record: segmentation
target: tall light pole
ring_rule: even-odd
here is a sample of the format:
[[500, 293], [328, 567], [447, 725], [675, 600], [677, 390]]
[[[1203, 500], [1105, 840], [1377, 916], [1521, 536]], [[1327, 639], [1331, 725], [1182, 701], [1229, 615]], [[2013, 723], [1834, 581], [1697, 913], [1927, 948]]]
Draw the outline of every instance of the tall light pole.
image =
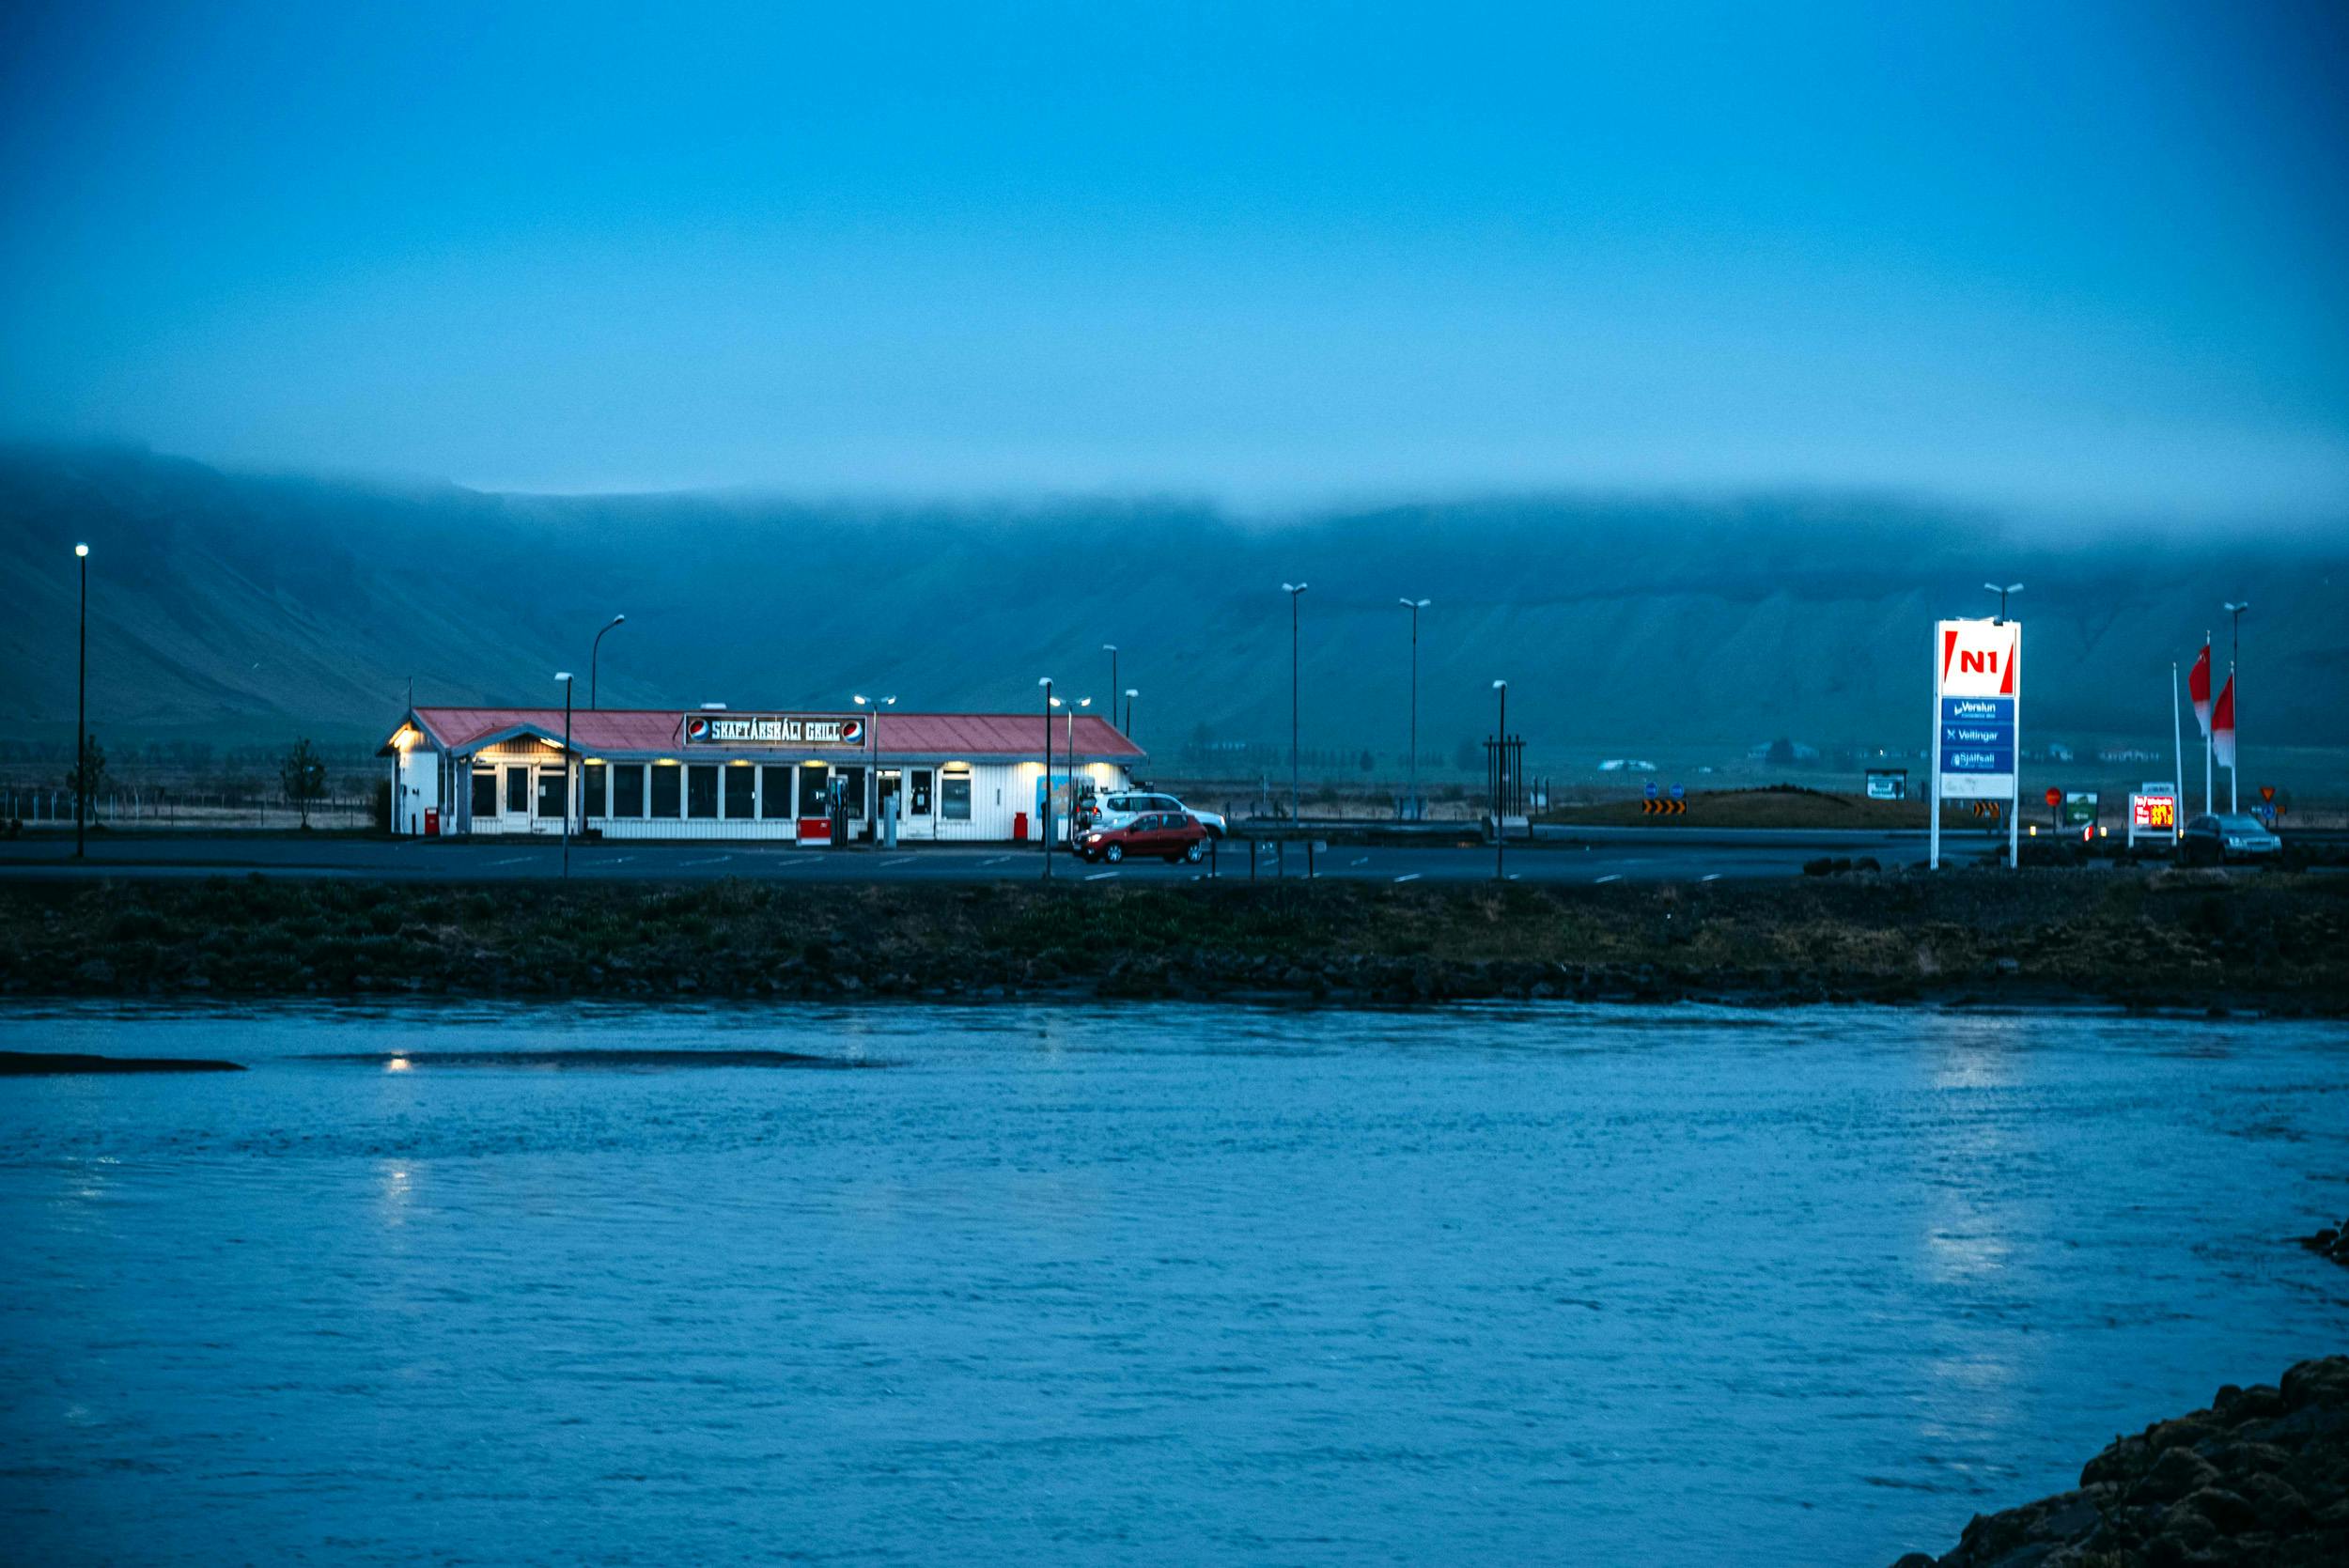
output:
[[1999, 611], [1995, 624], [2003, 624], [2006, 618], [2007, 599], [2011, 594], [2021, 591], [2024, 585], [2019, 582], [2002, 585], [1995, 582], [1984, 583], [1985, 589], [1999, 595]]
[[1051, 808], [1051, 769], [1053, 747], [1050, 724], [1052, 709], [1058, 705], [1052, 694], [1052, 680], [1048, 676], [1039, 678], [1038, 685], [1043, 691], [1044, 716], [1043, 787], [1039, 801], [1039, 829], [1042, 835], [1045, 854], [1043, 877], [1049, 880], [1052, 875], [1052, 841], [1049, 829]]
[[1416, 821], [1421, 817], [1416, 784], [1417, 745], [1416, 736], [1417, 653], [1419, 643], [1419, 613], [1431, 604], [1430, 599], [1403, 598], [1398, 601], [1409, 611], [1411, 618], [1409, 737], [1408, 769], [1409, 783], [1406, 819]]
[[1506, 761], [1508, 754], [1506, 722], [1505, 719], [1507, 682], [1503, 679], [1497, 679], [1491, 684], [1499, 698], [1499, 724], [1493, 759], [1493, 812], [1496, 846], [1496, 880], [1505, 880], [1505, 838], [1504, 790]]
[[574, 784], [572, 773], [571, 724], [575, 680], [569, 672], [557, 672], [555, 678], [563, 684], [565, 691], [565, 716], [563, 752], [563, 799], [562, 877], [568, 880]]
[[2231, 617], [2231, 634], [2230, 684], [2234, 687], [2230, 716], [2234, 722], [2234, 764], [2230, 767], [2230, 814], [2239, 811], [2240, 733], [2239, 720], [2241, 697], [2239, 678], [2240, 616], [2251, 607], [2248, 601], [2237, 602], [2225, 603], [2224, 608]]
[[596, 635], [591, 645], [591, 710], [598, 707], [598, 685], [597, 678], [599, 645], [603, 636], [625, 622], [625, 614], [615, 614]]
[[894, 695], [875, 699], [857, 693], [851, 700], [862, 709], [871, 708], [866, 723], [870, 761], [868, 771], [870, 783], [869, 797], [871, 807], [868, 816], [868, 829], [876, 845], [879, 843], [880, 829], [879, 819], [880, 797], [878, 766], [878, 720], [881, 708], [894, 706], [899, 699]]
[[90, 548], [85, 543], [75, 544], [80, 581], [80, 598], [78, 649], [76, 751], [75, 754], [76, 858], [86, 857], [86, 809], [90, 787], [86, 722], [86, 639], [87, 562]]
[[1292, 609], [1292, 813], [1291, 821], [1293, 831], [1299, 819], [1299, 635], [1298, 600], [1310, 584], [1301, 582], [1294, 584], [1284, 582], [1282, 589], [1290, 597]]
[[1128, 740], [1133, 737], [1133, 707], [1134, 700], [1138, 695], [1138, 689], [1126, 689], [1123, 693], [1126, 700], [1123, 732]]
[[1118, 648], [1116, 644], [1101, 644], [1102, 650], [1111, 654], [1112, 675], [1112, 681], [1109, 689], [1112, 694], [1110, 705], [1110, 720], [1113, 725], [1116, 719], [1115, 694], [1120, 689], [1118, 682]]
[[1067, 764], [1071, 779], [1071, 834], [1073, 843], [1074, 831], [1074, 815], [1076, 810], [1077, 787], [1075, 776], [1074, 721], [1079, 708], [1089, 707], [1093, 699], [1088, 696], [1078, 700], [1068, 709], [1066, 716], [1066, 733]]

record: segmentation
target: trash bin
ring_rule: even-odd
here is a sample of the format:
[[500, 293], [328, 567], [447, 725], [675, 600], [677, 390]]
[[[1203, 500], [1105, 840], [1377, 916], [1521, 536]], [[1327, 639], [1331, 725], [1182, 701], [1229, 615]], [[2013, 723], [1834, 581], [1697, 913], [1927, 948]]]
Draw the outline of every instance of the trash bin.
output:
[[1029, 815], [1023, 811], [1015, 813], [1014, 831], [1015, 842], [1026, 843], [1030, 836], [1030, 823]]
[[424, 814], [424, 836], [430, 838], [440, 836], [441, 829], [440, 811], [436, 808], [427, 808]]

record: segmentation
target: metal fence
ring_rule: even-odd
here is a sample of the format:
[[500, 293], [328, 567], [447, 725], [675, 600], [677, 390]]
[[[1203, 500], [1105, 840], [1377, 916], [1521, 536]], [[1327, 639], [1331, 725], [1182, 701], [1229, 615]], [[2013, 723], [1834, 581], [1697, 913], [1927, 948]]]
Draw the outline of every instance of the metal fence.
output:
[[[298, 826], [303, 815], [291, 802], [257, 792], [180, 790], [130, 786], [106, 790], [93, 797], [88, 820], [92, 825], [129, 828], [288, 828]], [[70, 828], [74, 821], [74, 794], [69, 787], [0, 785], [0, 820], [23, 822], [27, 826]], [[313, 828], [359, 828], [373, 825], [373, 800], [366, 792], [336, 792], [311, 802], [306, 815]]]

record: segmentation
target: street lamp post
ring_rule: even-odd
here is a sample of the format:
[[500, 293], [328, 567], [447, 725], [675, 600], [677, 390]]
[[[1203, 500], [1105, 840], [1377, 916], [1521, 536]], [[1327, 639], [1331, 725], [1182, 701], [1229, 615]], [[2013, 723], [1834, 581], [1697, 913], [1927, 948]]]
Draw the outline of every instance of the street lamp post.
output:
[[75, 551], [79, 567], [80, 589], [78, 648], [76, 751], [75, 754], [76, 858], [86, 857], [86, 812], [90, 786], [86, 721], [86, 621], [88, 545], [77, 542]]
[[1420, 820], [1421, 813], [1416, 784], [1417, 744], [1416, 736], [1417, 653], [1419, 643], [1419, 613], [1432, 602], [1428, 599], [1404, 598], [1398, 601], [1410, 611], [1411, 621], [1408, 793], [1406, 820]]
[[1282, 589], [1290, 597], [1292, 608], [1292, 809], [1291, 823], [1293, 831], [1299, 821], [1299, 635], [1298, 600], [1310, 584], [1301, 582], [1293, 584], [1284, 582]]
[[1052, 845], [1050, 825], [1051, 807], [1051, 768], [1053, 749], [1050, 722], [1052, 708], [1057, 705], [1052, 693], [1051, 677], [1040, 677], [1037, 684], [1042, 689], [1044, 706], [1043, 787], [1039, 799], [1038, 817], [1045, 853], [1043, 877], [1050, 879], [1052, 875]]
[[1112, 681], [1109, 689], [1112, 694], [1110, 706], [1110, 719], [1113, 725], [1116, 719], [1115, 694], [1120, 689], [1118, 683], [1118, 645], [1104, 644], [1101, 649], [1111, 654], [1112, 673]]
[[1077, 784], [1075, 776], [1074, 721], [1078, 709], [1089, 707], [1093, 700], [1090, 696], [1077, 700], [1067, 710], [1066, 726], [1066, 758], [1071, 780], [1071, 834], [1073, 845], [1077, 799]]
[[615, 614], [596, 635], [591, 645], [591, 710], [598, 708], [598, 664], [599, 653], [599, 645], [603, 636], [625, 622], [625, 614]]
[[1493, 768], [1493, 813], [1496, 847], [1496, 880], [1505, 880], [1505, 839], [1504, 789], [1508, 750], [1505, 714], [1507, 683], [1504, 679], [1496, 679], [1492, 684], [1499, 700], [1499, 722]]
[[2007, 600], [2010, 594], [2021, 591], [2024, 585], [2019, 582], [2002, 585], [1995, 582], [1988, 582], [1983, 585], [1987, 590], [1999, 595], [1999, 610], [1995, 624], [2003, 624], [2006, 618]]
[[2235, 763], [2230, 767], [2230, 813], [2239, 812], [2239, 768], [2240, 758], [2239, 720], [2241, 697], [2239, 676], [2240, 616], [2250, 608], [2248, 601], [2237, 602], [2225, 603], [2224, 608], [2231, 617], [2231, 634], [2230, 684], [2234, 687], [2230, 716], [2235, 722]]
[[878, 764], [878, 721], [880, 709], [894, 705], [899, 699], [894, 695], [875, 699], [857, 693], [851, 700], [862, 709], [871, 708], [866, 723], [870, 762], [868, 771], [870, 781], [868, 830], [876, 846], [879, 844], [880, 829], [879, 818], [880, 807], [880, 792]]
[[1128, 739], [1131, 739], [1133, 732], [1133, 707], [1134, 700], [1138, 695], [1138, 689], [1126, 689], [1123, 693], [1126, 700], [1123, 731]]
[[574, 784], [572, 769], [571, 725], [575, 680], [569, 672], [558, 672], [555, 678], [563, 684], [565, 691], [565, 715], [563, 751], [563, 797], [562, 877], [568, 880]]

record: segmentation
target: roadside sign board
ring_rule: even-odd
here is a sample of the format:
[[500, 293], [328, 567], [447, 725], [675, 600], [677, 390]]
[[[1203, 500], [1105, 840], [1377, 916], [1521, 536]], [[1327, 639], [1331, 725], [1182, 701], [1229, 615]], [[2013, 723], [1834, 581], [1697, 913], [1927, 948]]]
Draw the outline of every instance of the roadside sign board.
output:
[[[1938, 801], [1994, 801], [2019, 807], [2018, 779], [2020, 625], [2010, 619], [1941, 620], [1936, 626], [1932, 774], [1937, 809], [1930, 815], [1929, 864], [1938, 865]], [[2008, 810], [2010, 864], [2015, 863], [2018, 847], [2017, 811]]]
[[1869, 769], [1866, 774], [1865, 792], [1869, 800], [1901, 800], [1906, 799], [1907, 774], [1906, 769]]
[[2068, 791], [2063, 794], [2062, 826], [2068, 827], [2092, 827], [2098, 819], [2100, 801], [2099, 791]]
[[1644, 784], [1643, 790], [1643, 798], [1651, 800], [1657, 799], [1659, 793], [1658, 786], [1654, 781], [1649, 781]]
[[1671, 786], [1669, 793], [1672, 800], [1681, 800], [1685, 799], [1685, 788], [1682, 784], [1676, 784]]
[[2259, 787], [2259, 793], [2263, 801], [2273, 802], [2276, 793], [2276, 786], [2263, 784]]
[[2178, 797], [2173, 791], [2139, 791], [2130, 794], [2128, 842], [2133, 848], [2140, 836], [2158, 836], [2175, 842], [2178, 832]]

